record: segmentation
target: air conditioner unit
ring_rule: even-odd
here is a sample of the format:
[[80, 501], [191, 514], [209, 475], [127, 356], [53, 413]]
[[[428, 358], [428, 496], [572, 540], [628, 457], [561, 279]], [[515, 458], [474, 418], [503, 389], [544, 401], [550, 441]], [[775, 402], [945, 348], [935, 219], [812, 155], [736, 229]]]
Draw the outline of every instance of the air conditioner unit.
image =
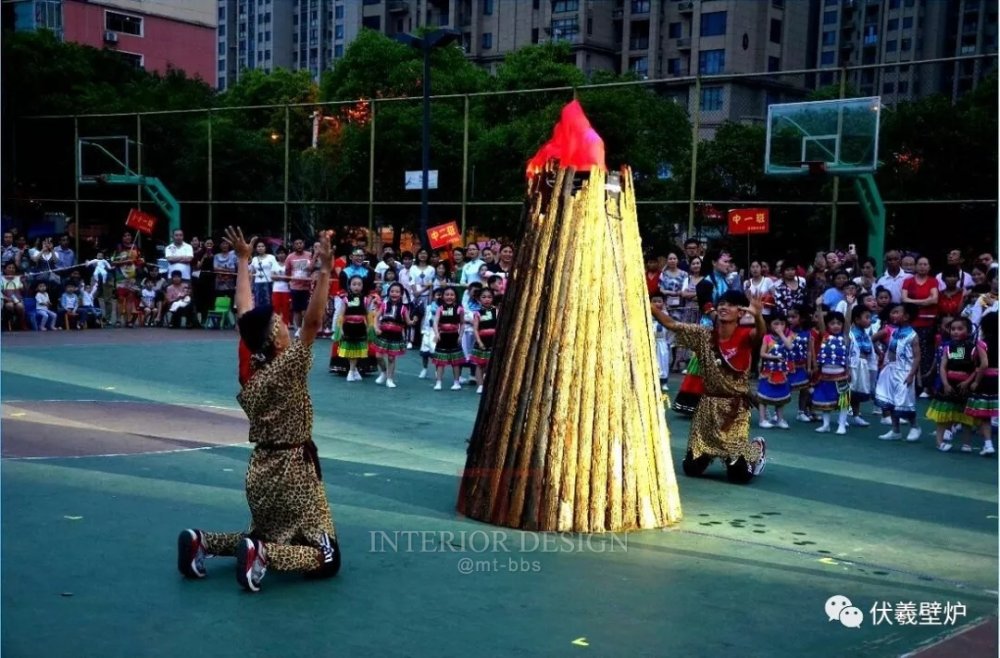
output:
[[103, 39], [105, 43], [118, 43], [118, 33], [113, 31], [105, 31], [104, 34]]

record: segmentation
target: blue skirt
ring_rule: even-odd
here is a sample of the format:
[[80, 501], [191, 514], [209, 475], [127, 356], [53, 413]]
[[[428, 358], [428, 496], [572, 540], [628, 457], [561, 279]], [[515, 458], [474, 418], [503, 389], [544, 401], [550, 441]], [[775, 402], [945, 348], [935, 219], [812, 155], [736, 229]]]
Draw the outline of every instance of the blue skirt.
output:
[[795, 390], [808, 387], [809, 385], [809, 377], [808, 373], [804, 367], [800, 367], [796, 363], [796, 369], [788, 374], [788, 382], [791, 389]]
[[846, 380], [841, 381], [821, 380], [815, 387], [812, 397], [812, 405], [816, 410], [823, 411], [831, 411], [847, 409], [849, 400], [849, 382]]
[[775, 384], [770, 382], [765, 379], [760, 379], [758, 385], [757, 393], [761, 402], [766, 404], [781, 405], [786, 404], [791, 398], [791, 388], [788, 381], [781, 384]]

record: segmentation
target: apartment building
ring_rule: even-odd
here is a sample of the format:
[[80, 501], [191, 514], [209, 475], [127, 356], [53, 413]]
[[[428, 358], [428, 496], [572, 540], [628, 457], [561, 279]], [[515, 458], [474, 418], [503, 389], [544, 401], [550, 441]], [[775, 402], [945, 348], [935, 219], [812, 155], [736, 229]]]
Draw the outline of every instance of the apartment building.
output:
[[816, 45], [818, 66], [832, 70], [821, 72], [816, 81], [819, 86], [833, 84], [838, 78], [834, 69], [842, 66], [881, 65], [849, 72], [846, 84], [863, 95], [880, 95], [887, 104], [938, 93], [956, 97], [971, 89], [987, 72], [995, 67], [995, 61], [982, 58], [963, 61], [912, 66], [913, 61], [997, 53], [997, 3], [992, 0], [823, 0], [819, 29], [821, 35]]
[[187, 2], [176, 2], [141, 0], [16, 0], [6, 5], [13, 5], [15, 30], [49, 29], [64, 40], [109, 50], [118, 54], [129, 63], [146, 70], [164, 73], [170, 68], [178, 69], [211, 83], [215, 83], [216, 57], [213, 46], [216, 30], [213, 0], [194, 0]]

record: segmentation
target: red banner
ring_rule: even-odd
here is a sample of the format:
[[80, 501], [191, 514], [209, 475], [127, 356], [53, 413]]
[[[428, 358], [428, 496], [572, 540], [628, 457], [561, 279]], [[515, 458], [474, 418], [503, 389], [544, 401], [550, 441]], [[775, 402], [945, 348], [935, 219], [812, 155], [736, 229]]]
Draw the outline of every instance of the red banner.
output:
[[157, 222], [157, 218], [150, 214], [134, 208], [130, 210], [125, 224], [126, 226], [149, 236], [153, 234]]
[[448, 223], [432, 227], [428, 229], [428, 234], [430, 242], [430, 249], [436, 249], [450, 245], [461, 240], [461, 237], [457, 223], [453, 221]]
[[764, 234], [769, 233], [770, 228], [769, 223], [769, 209], [765, 208], [744, 208], [742, 209], [733, 209], [728, 212], [728, 234], [736, 235]]

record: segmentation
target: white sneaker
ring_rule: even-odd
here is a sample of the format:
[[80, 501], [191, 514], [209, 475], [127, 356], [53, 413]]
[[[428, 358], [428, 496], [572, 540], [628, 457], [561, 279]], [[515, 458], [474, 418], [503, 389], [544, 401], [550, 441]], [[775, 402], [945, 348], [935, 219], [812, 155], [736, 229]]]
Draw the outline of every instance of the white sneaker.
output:
[[387, 388], [395, 388], [397, 387], [393, 380], [391, 379], [387, 379], [385, 384]]
[[476, 393], [481, 395], [483, 392], [483, 388], [485, 388], [481, 385], [477, 387]]
[[825, 424], [824, 424], [814, 430], [818, 433], [829, 433], [831, 430], [829, 425]]
[[413, 349], [413, 345], [412, 342], [407, 342], [406, 349], [410, 350]]
[[799, 412], [796, 417], [796, 421], [808, 423], [812, 422], [812, 418], [803, 412]]
[[910, 424], [910, 421], [909, 420], [905, 418], [901, 418], [900, 420], [900, 424], [902, 425], [906, 425]]
[[952, 444], [946, 441], [938, 445], [937, 449], [942, 452], [949, 452], [952, 448]]
[[881, 421], [880, 422], [881, 425], [892, 425], [892, 422], [891, 417], [885, 416], [887, 417], [882, 417]]
[[386, 382], [387, 378], [386, 374], [385, 372], [381, 372], [376, 380], [376, 385], [380, 385]]
[[835, 433], [838, 435], [846, 435], [847, 433], [847, 429], [845, 425], [838, 425], [838, 427]]
[[769, 420], [763, 419], [759, 422], [759, 427], [765, 429], [769, 429], [774, 427], [774, 426]]
[[890, 430], [890, 431], [878, 436], [878, 439], [882, 440], [891, 441], [899, 440], [903, 437], [901, 433]]
[[358, 373], [355, 371], [349, 371], [348, 375], [347, 373], [346, 381], [351, 382], [356, 381], [357, 377], [356, 376]]
[[921, 427], [917, 426], [913, 426], [909, 431], [906, 437], [906, 441], [910, 442], [914, 442], [919, 441], [922, 433]]
[[296, 329], [294, 336], [295, 339], [299, 339], [301, 335], [301, 329]]
[[967, 444], [963, 444], [960, 449], [961, 452], [966, 453], [972, 453], [973, 449], [971, 445]]
[[996, 454], [995, 448], [991, 445], [985, 445], [980, 452], [980, 456], [992, 456]]
[[435, 384], [433, 390], [439, 391], [442, 390], [442, 383], [439, 379]]
[[451, 390], [461, 390], [462, 386], [460, 382], [456, 381], [457, 382], [454, 382], [451, 388]]
[[422, 368], [418, 376], [419, 379], [425, 379], [427, 374], [427, 370], [426, 368]]
[[870, 423], [867, 421], [859, 414], [854, 416], [852, 421], [855, 426], [866, 427], [870, 426]]
[[783, 419], [782, 419], [777, 422], [777, 427], [781, 429], [790, 429], [788, 422]]
[[467, 383], [468, 381], [466, 377], [461, 375], [456, 383], [458, 385], [463, 385]]
[[930, 397], [926, 390], [923, 390], [919, 396], [920, 399], [927, 399]]

